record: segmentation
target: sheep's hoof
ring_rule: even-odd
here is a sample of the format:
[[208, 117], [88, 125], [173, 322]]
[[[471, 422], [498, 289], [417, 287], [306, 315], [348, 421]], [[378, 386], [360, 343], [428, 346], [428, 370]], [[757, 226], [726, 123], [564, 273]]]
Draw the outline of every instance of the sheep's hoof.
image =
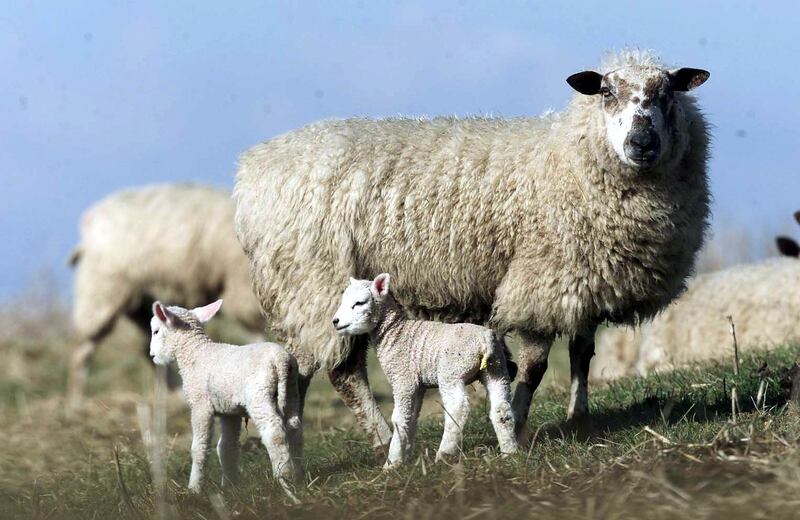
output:
[[202, 490], [200, 485], [199, 484], [195, 485], [191, 484], [188, 487], [188, 491], [193, 494], [200, 494]]
[[378, 446], [374, 446], [373, 450], [375, 461], [379, 464], [386, 462], [388, 463], [387, 460], [389, 449], [389, 445], [382, 445]]
[[518, 445], [521, 446], [528, 447], [532, 442], [529, 429], [525, 424], [516, 432], [516, 440]]
[[579, 438], [583, 439], [588, 438], [592, 430], [592, 419], [590, 414], [587, 413], [583, 414], [577, 414], [567, 420], [566, 427], [576, 434]]
[[394, 461], [386, 460], [383, 466], [383, 471], [387, 471], [398, 468], [402, 465], [402, 461]]

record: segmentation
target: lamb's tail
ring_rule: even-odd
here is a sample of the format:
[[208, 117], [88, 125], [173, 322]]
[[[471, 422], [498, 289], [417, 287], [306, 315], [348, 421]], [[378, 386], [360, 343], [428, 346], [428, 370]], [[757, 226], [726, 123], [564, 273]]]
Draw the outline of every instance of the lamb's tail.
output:
[[490, 364], [504, 362], [508, 376], [509, 382], [513, 382], [518, 372], [518, 366], [512, 359], [512, 354], [507, 345], [502, 334], [491, 332], [491, 337], [488, 343], [488, 348], [481, 362], [481, 370], [487, 369]]
[[286, 360], [282, 360], [276, 364], [276, 369], [278, 376], [277, 399], [279, 408], [282, 412], [288, 428], [298, 428], [300, 423], [298, 380], [298, 369], [296, 360], [290, 355]]

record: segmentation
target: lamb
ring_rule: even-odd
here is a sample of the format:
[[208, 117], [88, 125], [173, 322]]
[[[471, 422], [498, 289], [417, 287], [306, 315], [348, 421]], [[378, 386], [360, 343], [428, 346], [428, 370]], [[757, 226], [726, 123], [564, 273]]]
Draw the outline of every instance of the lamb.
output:
[[499, 333], [516, 332], [521, 339], [520, 374], [513, 402], [518, 431], [525, 425], [531, 399], [545, 372], [548, 352], [556, 334], [569, 335], [572, 385], [567, 417], [574, 421], [588, 417], [587, 381], [597, 325], [603, 322], [634, 323], [650, 318], [682, 292], [704, 239], [709, 213], [709, 192], [706, 168], [709, 152], [708, 125], [689, 92], [710, 77], [707, 71], [689, 68], [667, 69], [650, 52], [626, 51], [609, 58], [601, 73], [586, 71], [568, 77], [568, 83], [578, 92], [565, 111], [532, 118], [354, 119], [318, 122], [255, 146], [240, 158], [234, 192], [237, 234], [251, 264], [254, 289], [270, 325], [298, 358], [302, 397], [315, 370], [324, 369], [379, 454], [391, 436], [367, 380], [365, 339], [339, 339], [326, 323], [346, 277], [369, 278], [384, 270], [396, 276], [395, 297], [414, 316], [442, 321], [487, 324]]
[[211, 304], [190, 310], [175, 306], [167, 307], [157, 301], [152, 307], [150, 354], [156, 364], [163, 365], [176, 362], [182, 378], [184, 396], [190, 409], [193, 436], [191, 450], [192, 466], [188, 487], [191, 492], [199, 493], [205, 476], [205, 464], [213, 432], [214, 415], [220, 416], [221, 434], [217, 447], [217, 452], [223, 472], [223, 485], [237, 483], [239, 475], [239, 439], [242, 417], [247, 417], [254, 422], [269, 455], [274, 476], [284, 483], [301, 477], [302, 447], [302, 429], [299, 413], [299, 398], [297, 392], [297, 363], [284, 347], [274, 343], [262, 343], [239, 346], [215, 343], [206, 334], [204, 326], [221, 308], [222, 299]]
[[418, 418], [425, 390], [432, 387], [440, 388], [445, 414], [444, 432], [436, 457], [436, 461], [459, 455], [463, 427], [469, 415], [469, 402], [466, 386], [478, 379], [486, 387], [491, 409], [490, 416], [502, 453], [509, 454], [517, 451], [513, 416], [510, 403], [510, 377], [507, 368], [510, 355], [503, 339], [487, 328], [471, 324], [451, 324], [407, 319], [402, 309], [389, 291], [390, 275], [383, 272], [372, 281], [351, 279], [332, 322], [338, 334], [349, 336], [367, 334], [371, 345], [375, 347], [380, 364], [392, 387], [394, 404], [392, 422], [394, 430], [385, 467], [390, 468], [407, 461], [412, 451]]
[[145, 336], [149, 335], [150, 307], [158, 298], [192, 308], [219, 296], [227, 300], [225, 313], [252, 334], [263, 334], [264, 324], [249, 281], [249, 266], [233, 230], [233, 203], [228, 193], [213, 188], [191, 184], [170, 184], [123, 190], [95, 204], [83, 215], [80, 241], [69, 262], [76, 267], [74, 293], [73, 322], [79, 340], [73, 353], [70, 367], [69, 402], [73, 409], [80, 404], [84, 395], [90, 361], [103, 339], [109, 334], [120, 317], [129, 317], [143, 333], [141, 351], [146, 355]]
[[[796, 319], [800, 312], [800, 248], [795, 241], [787, 237], [778, 237], [777, 244], [784, 256], [698, 276], [690, 282], [686, 293], [651, 322], [636, 329], [612, 329], [600, 335], [598, 342], [598, 359], [592, 368], [592, 379], [605, 380], [627, 375], [666, 371], [693, 363], [732, 356], [731, 341], [727, 316], [731, 316], [736, 326], [737, 340], [741, 353], [800, 343], [800, 322]], [[795, 217], [800, 221], [800, 214]]]

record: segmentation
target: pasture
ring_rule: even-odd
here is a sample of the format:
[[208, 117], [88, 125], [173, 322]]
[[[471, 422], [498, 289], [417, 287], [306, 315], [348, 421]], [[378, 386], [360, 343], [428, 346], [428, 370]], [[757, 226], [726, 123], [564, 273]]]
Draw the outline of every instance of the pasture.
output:
[[[437, 392], [428, 392], [414, 463], [397, 471], [382, 472], [368, 443], [324, 376], [318, 376], [310, 388], [305, 417], [307, 487], [297, 490], [295, 504], [270, 477], [266, 453], [251, 424], [242, 457], [243, 482], [237, 489], [219, 488], [220, 469], [214, 454], [209, 462], [211, 479], [201, 497], [190, 496], [186, 489], [190, 462], [188, 414], [177, 394], [167, 400], [165, 504], [157, 502], [141, 416], [153, 397], [153, 372], [142, 355], [129, 347], [134, 328], [122, 325], [101, 350], [89, 384], [90, 402], [74, 417], [63, 409], [70, 335], [64, 312], [57, 304], [27, 316], [13, 303], [3, 311], [3, 323], [14, 323], [0, 339], [0, 433], [0, 518], [219, 518], [381, 518], [437, 518], [444, 514], [463, 519], [526, 517], [571, 518], [791, 518], [800, 504], [800, 421], [788, 402], [791, 372], [800, 349], [790, 346], [743, 359], [739, 377], [734, 376], [729, 361], [592, 388], [590, 427], [572, 428], [564, 423], [567, 397], [564, 344], [553, 348], [550, 371], [535, 398], [528, 425], [533, 442], [515, 457], [499, 458], [480, 386], [472, 392], [473, 409], [465, 434], [462, 458], [455, 465], [432, 463], [442, 430], [441, 407]], [[390, 392], [374, 358], [370, 360], [371, 379], [386, 416], [391, 412]], [[741, 411], [731, 420], [730, 386], [737, 386]], [[754, 402], [762, 380], [766, 386], [766, 404], [757, 408]]]

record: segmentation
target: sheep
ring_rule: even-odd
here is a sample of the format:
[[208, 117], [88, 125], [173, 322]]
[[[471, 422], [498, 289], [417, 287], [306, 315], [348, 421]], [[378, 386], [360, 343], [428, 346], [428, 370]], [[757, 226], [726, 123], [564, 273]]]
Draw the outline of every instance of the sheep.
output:
[[[665, 371], [694, 363], [731, 356], [732, 352], [729, 324], [726, 317], [731, 316], [735, 324], [738, 346], [744, 352], [800, 343], [800, 323], [796, 318], [800, 313], [800, 248], [794, 240], [786, 237], [779, 237], [776, 244], [785, 257], [764, 260], [698, 276], [689, 282], [687, 292], [652, 321], [636, 329], [624, 328], [612, 329], [600, 335], [598, 341], [598, 358], [592, 369], [591, 377], [595, 380], [606, 380], [628, 375]], [[800, 223], [800, 212], [795, 217]]]
[[573, 422], [588, 418], [587, 382], [596, 326], [605, 320], [629, 324], [651, 317], [682, 292], [704, 239], [709, 215], [709, 193], [706, 166], [709, 154], [709, 125], [688, 92], [707, 80], [709, 72], [692, 68], [666, 69], [651, 52], [625, 51], [609, 58], [601, 73], [586, 70], [566, 79], [578, 92], [564, 112], [529, 118], [350, 119], [318, 122], [257, 145], [240, 156], [234, 191], [237, 235], [250, 261], [254, 290], [272, 328], [299, 359], [301, 397], [315, 371], [323, 368], [379, 454], [391, 436], [367, 380], [365, 339], [342, 341], [326, 323], [345, 277], [368, 278], [387, 270], [396, 276], [395, 298], [414, 315], [442, 321], [487, 324], [499, 333], [517, 332], [521, 340], [520, 374], [513, 402], [518, 431], [525, 425], [531, 399], [547, 367], [547, 354], [557, 333], [570, 336], [571, 383], [568, 417]]
[[[263, 334], [264, 324], [249, 281], [249, 266], [233, 230], [233, 203], [228, 193], [205, 186], [190, 184], [169, 184], [130, 189], [116, 193], [92, 206], [82, 217], [80, 242], [71, 255], [70, 262], [76, 268], [74, 294], [73, 321], [78, 339], [70, 364], [69, 403], [73, 409], [80, 404], [84, 395], [90, 361], [103, 339], [109, 334], [120, 317], [129, 317], [145, 335], [149, 335], [150, 304], [159, 299], [191, 307], [221, 296], [227, 299], [226, 314], [252, 333]], [[141, 351], [146, 355], [146, 345], [142, 339]]]
[[513, 415], [510, 404], [510, 383], [513, 378], [506, 369], [510, 354], [503, 339], [487, 328], [471, 324], [451, 324], [407, 319], [403, 310], [389, 291], [390, 275], [383, 272], [372, 281], [351, 279], [341, 298], [341, 303], [332, 321], [337, 333], [347, 336], [368, 335], [371, 346], [375, 347], [380, 364], [392, 388], [394, 404], [392, 417], [393, 433], [385, 468], [391, 468], [407, 461], [412, 451], [418, 418], [426, 388], [440, 388], [445, 414], [444, 432], [436, 457], [437, 461], [459, 455], [463, 427], [469, 415], [469, 401], [466, 386], [479, 379], [486, 388], [491, 407], [490, 417], [503, 454], [517, 452]]
[[244, 416], [253, 421], [269, 454], [274, 476], [284, 483], [301, 478], [302, 444], [302, 427], [299, 416], [299, 398], [297, 392], [297, 363], [284, 347], [274, 343], [258, 343], [239, 346], [212, 342], [203, 326], [220, 310], [222, 299], [208, 305], [190, 310], [176, 306], [165, 306], [157, 300], [152, 307], [150, 355], [158, 366], [176, 363], [183, 381], [183, 392], [191, 413], [192, 439], [191, 453], [192, 465], [188, 489], [199, 494], [205, 475], [205, 464], [213, 432], [214, 415], [220, 417], [221, 435], [216, 448], [223, 472], [222, 485], [238, 483], [241, 421]]

